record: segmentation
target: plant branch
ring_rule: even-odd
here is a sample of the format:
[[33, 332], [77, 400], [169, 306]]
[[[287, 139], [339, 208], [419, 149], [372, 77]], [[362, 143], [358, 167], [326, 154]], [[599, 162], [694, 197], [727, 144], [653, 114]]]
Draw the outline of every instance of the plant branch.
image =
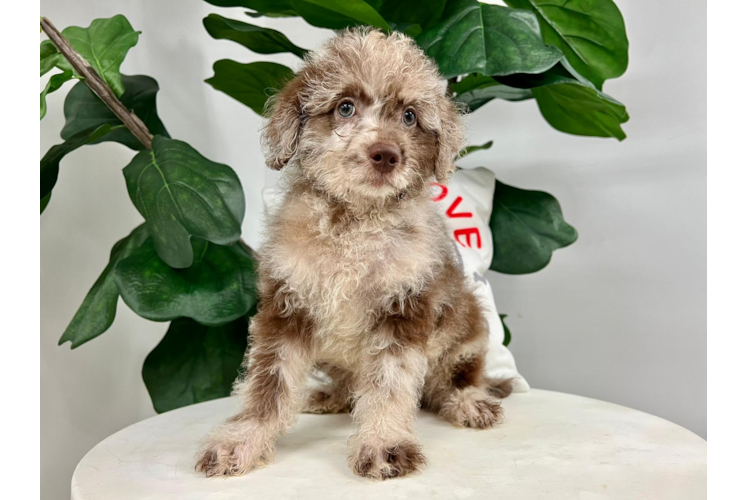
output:
[[72, 46], [46, 17], [42, 17], [40, 23], [41, 27], [63, 56], [68, 60], [75, 71], [82, 77], [84, 82], [107, 106], [122, 122], [138, 140], [148, 149], [152, 149], [152, 136], [146, 126], [138, 116], [128, 110], [117, 97], [108, 85], [89, 64]]

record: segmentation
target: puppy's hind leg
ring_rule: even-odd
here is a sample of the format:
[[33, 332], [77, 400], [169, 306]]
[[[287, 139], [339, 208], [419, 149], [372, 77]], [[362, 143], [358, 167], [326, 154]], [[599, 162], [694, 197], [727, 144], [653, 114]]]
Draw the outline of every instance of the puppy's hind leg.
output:
[[445, 363], [445, 369], [430, 373], [427, 377], [426, 388], [424, 400], [425, 406], [456, 426], [482, 429], [494, 426], [503, 420], [503, 412], [500, 399], [492, 395], [488, 385], [483, 379], [483, 354], [478, 354], [472, 357], [468, 354], [461, 356], [452, 363]]
[[486, 381], [489, 394], [495, 397], [502, 399], [508, 397], [513, 391], [513, 386], [514, 378], [510, 377], [510, 378], [497, 379], [491, 378], [486, 378]]
[[305, 413], [314, 413], [318, 414], [333, 413], [343, 413], [348, 412], [352, 409], [351, 401], [353, 396], [352, 391], [352, 374], [347, 370], [326, 363], [324, 364], [318, 364], [317, 368], [329, 376], [331, 382], [322, 386], [314, 388], [308, 392], [302, 411]]
[[426, 377], [423, 398], [424, 407], [437, 413], [446, 420], [459, 427], [487, 428], [499, 423], [504, 419], [500, 398], [509, 394], [507, 384], [491, 381], [484, 376], [484, 359], [487, 349], [488, 331], [480, 309], [472, 295], [463, 295], [464, 302], [454, 309], [447, 311], [441, 319], [440, 326], [443, 335], [455, 342], [441, 356], [431, 361]]
[[311, 326], [309, 321], [298, 313], [283, 317], [273, 312], [271, 307], [261, 309], [252, 321], [251, 330], [253, 342], [249, 356], [247, 378], [236, 387], [235, 391], [243, 400], [242, 410], [209, 435], [203, 447], [195, 469], [209, 476], [222, 475], [242, 475], [271, 461], [273, 457], [276, 437], [293, 423], [295, 410], [299, 407], [304, 382], [312, 363]]

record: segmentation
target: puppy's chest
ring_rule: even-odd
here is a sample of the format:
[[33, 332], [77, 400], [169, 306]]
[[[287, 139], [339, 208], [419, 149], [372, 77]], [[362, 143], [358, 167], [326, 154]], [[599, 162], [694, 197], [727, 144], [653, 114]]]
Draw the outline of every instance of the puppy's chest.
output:
[[315, 231], [281, 242], [274, 259], [275, 271], [298, 303], [331, 329], [344, 330], [349, 329], [360, 330], [369, 317], [393, 300], [409, 293], [417, 293], [427, 282], [437, 261], [436, 250], [425, 232], [408, 224], [373, 229], [362, 224], [331, 228], [325, 231]]

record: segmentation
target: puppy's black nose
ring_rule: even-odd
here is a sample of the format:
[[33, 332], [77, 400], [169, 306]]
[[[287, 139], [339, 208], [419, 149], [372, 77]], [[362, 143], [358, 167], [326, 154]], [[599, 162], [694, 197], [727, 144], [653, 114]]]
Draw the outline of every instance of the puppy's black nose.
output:
[[391, 171], [400, 163], [401, 151], [398, 145], [382, 143], [374, 143], [369, 149], [369, 157], [373, 167], [383, 173], [387, 173]]

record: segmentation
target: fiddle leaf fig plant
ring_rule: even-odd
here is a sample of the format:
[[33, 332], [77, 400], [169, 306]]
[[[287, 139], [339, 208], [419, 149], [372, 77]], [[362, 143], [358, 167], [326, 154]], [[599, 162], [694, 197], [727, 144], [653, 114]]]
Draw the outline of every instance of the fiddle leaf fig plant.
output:
[[[70, 342], [73, 349], [103, 334], [114, 322], [119, 298], [141, 317], [155, 321], [174, 321], [168, 333], [144, 364], [144, 379], [158, 411], [227, 395], [245, 349], [247, 319], [256, 302], [255, 263], [250, 250], [239, 241], [246, 200], [237, 175], [230, 167], [210, 161], [186, 143], [170, 137], [156, 110], [158, 84], [151, 77], [121, 75], [118, 69], [126, 52], [138, 39], [124, 16], [95, 20], [89, 28], [66, 29], [61, 33], [44, 17], [40, 24], [51, 39], [41, 42], [41, 72], [59, 68], [63, 75], [74, 72], [80, 80], [67, 95], [64, 103], [65, 125], [60, 133], [64, 142], [51, 148], [41, 160], [41, 210], [54, 205], [51, 195], [60, 172], [60, 160], [81, 146], [113, 141], [134, 150], [134, 157], [123, 169], [123, 180], [135, 207], [145, 221], [113, 246], [109, 263], [90, 290], [61, 337], [60, 344]], [[107, 64], [100, 64], [109, 49], [113, 53]], [[67, 40], [66, 34], [73, 32], [73, 40]], [[179, 345], [178, 357], [172, 350]]]
[[[157, 112], [158, 83], [150, 77], [121, 75], [119, 67], [140, 36], [123, 15], [94, 20], [88, 28], [68, 27], [61, 33], [44, 17], [40, 24], [49, 38], [40, 43], [40, 75], [56, 70], [40, 93], [40, 116], [46, 114], [46, 96], [62, 88], [67, 81], [77, 80], [64, 102], [65, 125], [61, 132], [62, 143], [52, 147], [41, 160], [41, 211], [54, 209], [53, 190], [66, 155], [83, 146], [113, 141], [134, 150], [133, 160], [123, 168], [125, 186], [144, 223], [114, 245], [110, 260], [59, 340], [75, 348], [104, 333], [114, 323], [119, 297], [137, 314], [149, 320], [172, 322], [164, 338], [145, 360], [142, 375], [157, 412], [228, 395], [247, 345], [247, 321], [256, 309], [255, 264], [252, 251], [239, 240], [245, 209], [244, 192], [232, 167], [210, 161], [185, 142], [170, 137]], [[298, 17], [316, 28], [334, 30], [367, 25], [386, 32], [399, 31], [413, 38], [438, 65], [452, 96], [470, 113], [500, 102], [535, 100], [540, 115], [556, 130], [575, 135], [625, 139], [622, 125], [629, 119], [624, 105], [603, 92], [604, 81], [622, 75], [628, 64], [628, 44], [623, 19], [613, 0], [506, 0], [507, 7], [469, 0], [205, 0], [216, 7], [245, 7], [247, 18], [238, 21], [212, 12], [202, 22], [211, 37], [235, 43], [264, 56], [287, 53], [304, 58], [309, 45], [274, 29], [247, 22], [262, 17], [268, 25], [276, 18]], [[496, 180], [491, 221], [494, 243], [492, 270], [509, 275], [537, 272], [549, 264], [553, 252], [576, 241], [577, 231], [564, 220], [559, 202], [549, 193], [517, 188]], [[223, 58], [215, 63], [207, 84], [262, 115], [268, 99], [292, 78], [295, 70], [271, 60], [243, 63]], [[494, 141], [465, 148], [459, 157], [480, 151], [487, 156]], [[511, 337], [505, 323], [505, 344]]]

